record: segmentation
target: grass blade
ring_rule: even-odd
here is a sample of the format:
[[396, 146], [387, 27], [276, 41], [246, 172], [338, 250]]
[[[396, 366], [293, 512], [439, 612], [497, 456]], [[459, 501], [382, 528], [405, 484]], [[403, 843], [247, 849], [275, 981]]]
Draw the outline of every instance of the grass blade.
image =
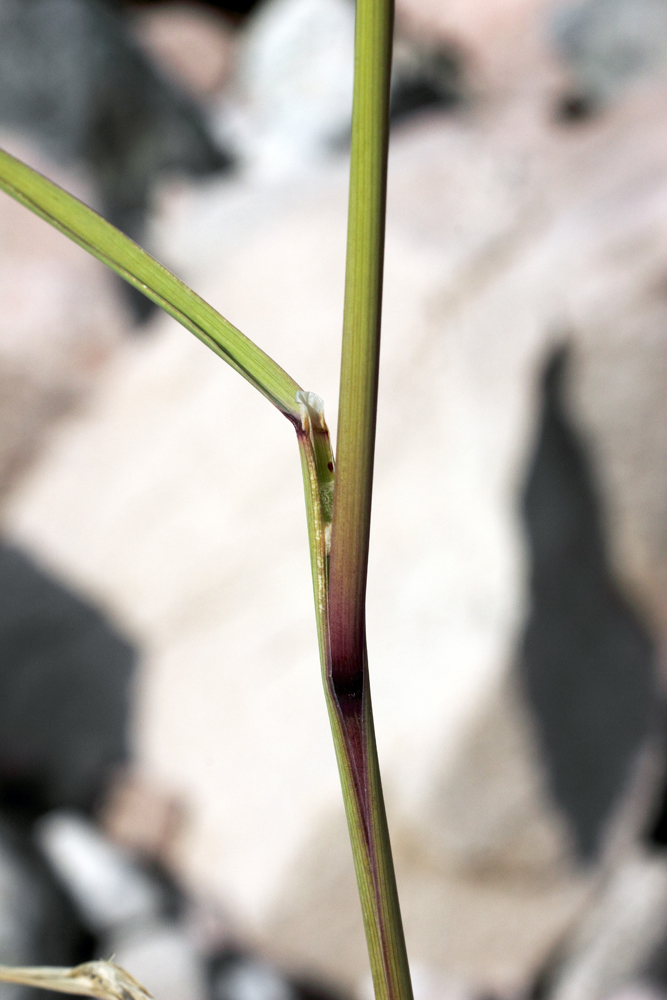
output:
[[301, 418], [295, 396], [300, 387], [279, 365], [193, 291], [130, 239], [80, 201], [46, 178], [6, 152], [0, 149], [0, 188], [40, 216], [136, 287], [189, 330], [251, 383], [294, 423]]

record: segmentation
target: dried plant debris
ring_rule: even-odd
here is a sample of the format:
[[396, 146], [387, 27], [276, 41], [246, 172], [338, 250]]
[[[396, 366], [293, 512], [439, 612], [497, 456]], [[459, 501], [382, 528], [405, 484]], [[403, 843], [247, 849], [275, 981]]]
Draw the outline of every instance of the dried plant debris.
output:
[[111, 961], [98, 960], [82, 964], [70, 969], [66, 968], [34, 967], [18, 967], [0, 966], [0, 981], [52, 990], [59, 992], [93, 997], [99, 1000], [152, 1000], [152, 995], [128, 972]]

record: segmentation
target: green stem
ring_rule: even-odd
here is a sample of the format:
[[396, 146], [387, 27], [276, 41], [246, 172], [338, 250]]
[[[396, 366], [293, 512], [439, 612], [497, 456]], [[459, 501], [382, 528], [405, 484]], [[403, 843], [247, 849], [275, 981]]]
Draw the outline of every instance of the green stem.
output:
[[365, 605], [377, 399], [384, 246], [390, 73], [393, 26], [393, 0], [357, 0], [355, 67], [345, 301], [334, 502], [329, 576], [326, 681], [327, 699], [342, 784], [376, 998], [380, 1000], [410, 1000], [412, 992], [379, 770], [372, 712], [366, 648]]
[[338, 620], [331, 622], [332, 640], [341, 671], [356, 671], [364, 641], [364, 613], [371, 502], [377, 395], [385, 221], [389, 86], [394, 0], [358, 0], [355, 48], [355, 76], [352, 133], [346, 278], [337, 445], [337, 472], [334, 513], [333, 542], [330, 586], [332, 603]]

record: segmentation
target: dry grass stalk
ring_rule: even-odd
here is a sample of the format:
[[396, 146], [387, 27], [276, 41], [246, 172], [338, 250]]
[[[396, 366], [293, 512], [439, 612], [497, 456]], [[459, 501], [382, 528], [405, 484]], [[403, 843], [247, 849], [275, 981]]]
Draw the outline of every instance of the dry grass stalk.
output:
[[93, 997], [99, 1000], [152, 1000], [152, 995], [135, 979], [125, 970], [111, 961], [98, 960], [82, 964], [72, 968], [44, 967], [22, 967], [0, 966], [0, 981], [47, 989], [60, 992]]

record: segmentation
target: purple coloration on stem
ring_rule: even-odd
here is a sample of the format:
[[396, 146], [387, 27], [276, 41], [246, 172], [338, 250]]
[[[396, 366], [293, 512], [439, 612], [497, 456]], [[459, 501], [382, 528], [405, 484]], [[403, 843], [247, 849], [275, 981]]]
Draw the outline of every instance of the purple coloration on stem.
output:
[[331, 684], [352, 771], [366, 839], [369, 849], [371, 849], [369, 785], [367, 770], [366, 739], [364, 720], [365, 711], [364, 694], [368, 687], [366, 673], [363, 669], [361, 674], [337, 684], [332, 680]]
[[[366, 566], [368, 546], [368, 528], [364, 534], [358, 555], [355, 551], [354, 567], [349, 566], [349, 552], [344, 545], [346, 524], [342, 530], [337, 530], [340, 520], [337, 516], [341, 506], [335, 493], [334, 506], [334, 525], [331, 558], [329, 628], [330, 640], [331, 677], [334, 690], [342, 693], [346, 691], [361, 690], [363, 686], [365, 640], [365, 612]], [[338, 458], [337, 488], [341, 477], [341, 462]], [[342, 535], [343, 546], [335, 544]]]

